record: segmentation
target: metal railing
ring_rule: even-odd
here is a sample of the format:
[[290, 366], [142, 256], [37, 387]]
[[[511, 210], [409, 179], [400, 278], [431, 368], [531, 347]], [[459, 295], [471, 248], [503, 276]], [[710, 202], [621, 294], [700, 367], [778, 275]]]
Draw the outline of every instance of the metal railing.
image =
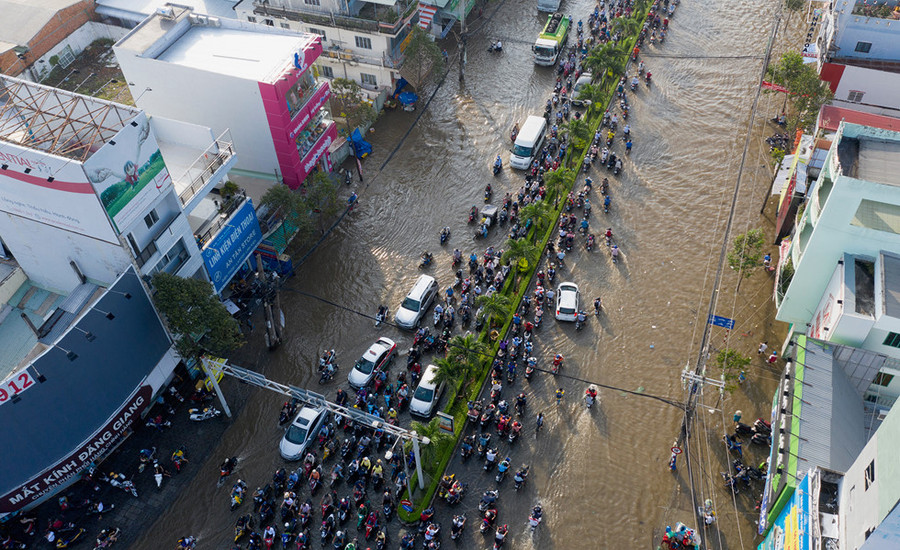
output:
[[155, 243], [155, 241], [151, 241], [135, 258], [139, 268], [142, 268], [151, 257], [159, 251]]
[[239, 193], [225, 200], [220, 205], [216, 216], [210, 219], [199, 228], [194, 234], [197, 241], [198, 247], [202, 248], [218, 231], [222, 227], [226, 224], [231, 215], [247, 200], [246, 193], [243, 189]]
[[[230, 130], [225, 130], [191, 165], [184, 174], [191, 178], [191, 184], [178, 194], [182, 207], [192, 200], [208, 183], [217, 170], [234, 156], [233, 143], [230, 134]], [[196, 174], [193, 178], [190, 174]]]
[[404, 15], [399, 17], [393, 22], [373, 20], [328, 12], [323, 12], [303, 9], [271, 6], [264, 1], [253, 1], [254, 14], [261, 16], [266, 16], [319, 25], [393, 35], [398, 34], [409, 21], [413, 17], [417, 14], [417, 10], [412, 9], [416, 4], [411, 4], [404, 7]]

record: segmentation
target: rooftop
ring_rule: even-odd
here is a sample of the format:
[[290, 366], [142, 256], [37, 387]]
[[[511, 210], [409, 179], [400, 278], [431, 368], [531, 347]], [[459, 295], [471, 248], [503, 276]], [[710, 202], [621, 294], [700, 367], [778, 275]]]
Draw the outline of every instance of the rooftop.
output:
[[0, 140], [83, 162], [99, 149], [141, 111], [135, 108], [49, 87], [0, 74]]
[[889, 130], [900, 131], [900, 119], [830, 105], [825, 105], [820, 109], [818, 127], [828, 131], [835, 132], [842, 121]]
[[[9, 43], [21, 46], [27, 45], [59, 11], [82, 2], [79, 0], [0, 0], [0, 11], [3, 15], [3, 25], [0, 25], [0, 43]], [[0, 48], [1, 52], [6, 48]]]
[[96, 11], [103, 15], [139, 21], [156, 12], [158, 8], [173, 4], [191, 7], [197, 12], [219, 17], [235, 17], [234, 7], [240, 0], [176, 0], [171, 2], [167, 0], [97, 0]]
[[[72, 322], [99, 288], [95, 285], [87, 284], [79, 286], [67, 296], [62, 295], [40, 288], [27, 279], [14, 262], [4, 261], [0, 264], [0, 289], [13, 293], [7, 303], [0, 305], [0, 379], [17, 370], [45, 350], [47, 344], [57, 339]], [[38, 330], [40, 337], [32, 330], [31, 326]]]
[[283, 67], [292, 57], [294, 52], [300, 51], [308, 39], [303, 35], [275, 35], [230, 28], [193, 26], [156, 59], [170, 63], [242, 78], [264, 81], [276, 68]]

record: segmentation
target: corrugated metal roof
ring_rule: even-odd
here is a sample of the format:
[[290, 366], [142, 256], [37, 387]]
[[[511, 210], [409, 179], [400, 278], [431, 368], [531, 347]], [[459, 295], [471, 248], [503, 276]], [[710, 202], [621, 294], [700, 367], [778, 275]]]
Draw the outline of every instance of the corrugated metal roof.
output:
[[864, 405], [860, 396], [841, 367], [832, 359], [833, 346], [807, 338], [805, 359], [803, 370], [802, 381], [795, 381], [795, 394], [801, 395], [802, 403], [799, 412], [793, 411], [799, 418], [799, 433], [792, 433], [799, 441], [797, 454], [801, 463], [798, 468], [804, 470], [810, 467], [819, 466], [841, 472], [846, 472], [866, 443], [866, 432], [864, 424]]
[[825, 105], [820, 112], [819, 117], [819, 126], [830, 131], [836, 131], [842, 120], [852, 123], [884, 129], [891, 130], [900, 131], [900, 119], [858, 111], [852, 109], [833, 106], [831, 105]]

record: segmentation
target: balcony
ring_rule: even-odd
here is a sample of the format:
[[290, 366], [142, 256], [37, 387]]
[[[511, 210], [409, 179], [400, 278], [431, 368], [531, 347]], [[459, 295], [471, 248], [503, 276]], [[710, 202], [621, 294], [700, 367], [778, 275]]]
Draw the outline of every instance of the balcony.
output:
[[212, 240], [219, 231], [228, 221], [232, 214], [238, 210], [247, 200], [246, 194], [244, 190], [230, 197], [223, 197], [217, 193], [218, 189], [202, 198], [197, 206], [188, 217], [197, 245], [202, 249], [205, 244]]
[[[257, 0], [253, 2], [255, 15], [325, 26], [365, 32], [385, 34], [395, 36], [417, 15], [417, 3], [409, 1], [401, 2], [390, 8], [379, 8], [368, 3], [359, 11], [357, 16], [304, 9], [300, 9], [269, 5], [268, 0]], [[399, 10], [403, 15], [398, 14], [395, 10]]]
[[351, 50], [343, 48], [340, 44], [334, 43], [337, 41], [332, 41], [332, 45], [328, 48], [323, 50], [322, 55], [324, 57], [344, 61], [351, 61], [376, 66], [388, 68], [399, 68], [402, 62], [402, 54], [398, 55], [390, 55], [386, 52], [379, 57], [363, 55]]
[[[198, 154], [196, 149], [192, 150], [182, 148], [179, 155], [186, 161], [182, 166], [187, 166], [179, 170], [181, 175], [172, 179], [181, 204], [186, 213], [192, 211], [206, 194], [221, 181], [236, 162], [236, 158], [230, 131], [226, 130], [203, 151]], [[168, 165], [174, 170], [178, 169], [178, 157], [171, 160], [172, 153], [165, 156]]]
[[135, 258], [138, 265], [142, 272], [150, 271], [143, 269], [145, 265], [152, 268], [158, 261], [159, 255], [168, 251], [185, 236], [191, 234], [191, 228], [187, 219], [184, 215], [178, 214], [171, 219], [162, 229], [157, 232], [152, 239], [140, 252], [135, 254]]

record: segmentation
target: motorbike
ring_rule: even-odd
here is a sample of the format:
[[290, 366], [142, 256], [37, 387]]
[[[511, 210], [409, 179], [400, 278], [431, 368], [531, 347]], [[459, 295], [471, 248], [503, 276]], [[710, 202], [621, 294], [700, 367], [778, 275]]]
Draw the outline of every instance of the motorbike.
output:
[[198, 409], [192, 408], [188, 410], [190, 417], [191, 421], [202, 421], [217, 417], [221, 415], [221, 411], [220, 411], [214, 407], [206, 407], [208, 408]]
[[649, 72], [647, 72], [645, 76], [645, 81], [647, 86], [649, 87], [651, 84], [652, 79], [651, 78], [651, 73]]
[[426, 252], [422, 254], [420, 263], [418, 268], [423, 269], [431, 265], [433, 261], [433, 256], [430, 252]]
[[271, 525], [265, 529], [264, 534], [264, 543], [267, 550], [271, 550], [274, 544], [277, 534], [275, 530]]
[[121, 530], [117, 527], [115, 528], [106, 528], [100, 531], [96, 539], [94, 550], [98, 550], [111, 547], [117, 540]]
[[486, 203], [490, 201], [492, 197], [492, 186], [489, 184], [485, 187], [484, 192], [484, 202], [487, 202]]
[[498, 484], [502, 482], [505, 478], [506, 474], [510, 467], [510, 458], [506, 457], [498, 466], [498, 472], [495, 479]]
[[592, 385], [585, 391], [585, 395], [584, 397], [586, 406], [589, 410], [591, 408], [595, 402], [597, 398], [597, 391], [596, 386]]
[[465, 514], [464, 514], [454, 516], [452, 521], [451, 528], [451, 533], [450, 535], [452, 540], [457, 540], [461, 535], [466, 523], [466, 518]]
[[617, 158], [613, 171], [614, 175], [618, 175], [622, 169], [623, 165], [621, 158], [619, 158], [618, 160]]
[[132, 481], [126, 479], [124, 475], [110, 472], [109, 476], [100, 479], [108, 482], [113, 487], [119, 488], [137, 498], [138, 496], [137, 490]]
[[335, 375], [339, 368], [338, 364], [335, 361], [326, 365], [321, 371], [319, 382], [320, 385], [324, 385], [324, 384], [333, 380]]
[[480, 435], [477, 449], [479, 457], [484, 457], [488, 449], [492, 435], [486, 432]]
[[483, 512], [489, 509], [494, 507], [495, 504], [499, 497], [499, 492], [496, 490], [490, 490], [484, 492], [478, 506], [479, 511]]
[[242, 504], [245, 492], [246, 492], [246, 485], [243, 481], [239, 479], [235, 484], [232, 489], [230, 496], [231, 502], [231, 509], [232, 511]]
[[449, 227], [445, 227], [441, 230], [440, 237], [440, 244], [443, 245], [446, 243], [450, 236], [451, 231]]
[[382, 323], [386, 320], [388, 313], [388, 309], [385, 305], [380, 305], [377, 313], [375, 317], [375, 328], [380, 327]]
[[84, 528], [76, 528], [71, 522], [68, 527], [56, 531], [55, 547], [59, 549], [66, 548], [74, 545], [81, 540], [86, 532]]
[[378, 531], [378, 521], [377, 512], [373, 510], [369, 515], [366, 521], [365, 528], [365, 539], [368, 540]]
[[488, 48], [488, 52], [497, 53], [502, 53], [503, 50], [501, 41], [497, 40], [499, 41], [492, 41], [491, 45]]
[[480, 532], [483, 534], [492, 528], [493, 524], [496, 519], [497, 515], [497, 510], [493, 508], [489, 508], [484, 511], [480, 527]]
[[516, 492], [524, 485], [526, 481], [529, 468], [527, 467], [523, 467], [515, 473], [514, 477], [515, 487]]
[[532, 509], [528, 522], [530, 527], [531, 532], [533, 533], [540, 523], [542, 518], [542, 511], [541, 506], [537, 505]]
[[494, 162], [492, 166], [493, 174], [494, 176], [498, 176], [502, 170], [502, 163], [498, 157], [496, 161]]
[[507, 439], [510, 444], [513, 444], [518, 438], [520, 434], [521, 428], [522, 427], [521, 423], [517, 421], [513, 421], [510, 426], [509, 434]]
[[499, 550], [503, 545], [505, 541], [506, 536], [508, 532], [508, 525], [504, 525], [497, 528], [495, 535], [495, 541], [493, 547], [494, 550]]

